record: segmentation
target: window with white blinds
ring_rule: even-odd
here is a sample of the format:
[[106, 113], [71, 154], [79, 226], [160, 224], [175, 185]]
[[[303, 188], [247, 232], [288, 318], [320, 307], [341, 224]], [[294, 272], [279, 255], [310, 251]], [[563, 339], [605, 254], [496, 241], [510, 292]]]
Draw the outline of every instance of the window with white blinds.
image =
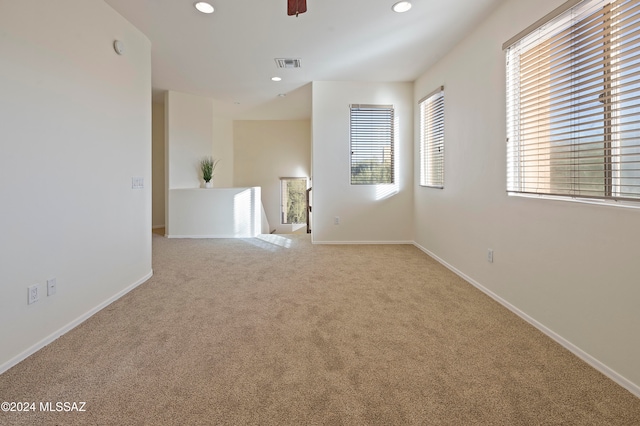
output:
[[351, 155], [351, 184], [394, 184], [394, 109], [392, 105], [374, 105], [352, 104], [350, 108], [350, 133]]
[[506, 52], [507, 70], [507, 189], [510, 193], [524, 193], [611, 200], [640, 200], [640, 0], [585, 0], [565, 11], [508, 47]]
[[444, 188], [444, 87], [440, 87], [434, 92], [419, 102], [420, 114], [420, 185], [429, 187]]

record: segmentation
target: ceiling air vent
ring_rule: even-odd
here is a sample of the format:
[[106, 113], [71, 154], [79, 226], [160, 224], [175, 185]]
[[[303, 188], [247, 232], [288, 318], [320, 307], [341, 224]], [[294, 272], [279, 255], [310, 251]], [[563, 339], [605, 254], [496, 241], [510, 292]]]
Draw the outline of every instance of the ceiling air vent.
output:
[[299, 68], [301, 67], [301, 63], [300, 59], [286, 58], [276, 58], [275, 61], [278, 68]]

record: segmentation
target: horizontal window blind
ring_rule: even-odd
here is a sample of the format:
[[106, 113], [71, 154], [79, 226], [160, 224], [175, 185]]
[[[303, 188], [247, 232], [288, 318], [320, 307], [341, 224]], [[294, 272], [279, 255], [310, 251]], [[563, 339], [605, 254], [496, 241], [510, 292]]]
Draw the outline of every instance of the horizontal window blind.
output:
[[350, 133], [351, 155], [351, 184], [389, 184], [394, 183], [394, 109], [392, 105], [374, 105], [352, 104], [350, 108]]
[[444, 87], [441, 87], [433, 93], [429, 95], [419, 103], [420, 113], [420, 185], [439, 188], [443, 188], [444, 184]]
[[616, 200], [640, 200], [640, 0], [585, 0], [545, 24], [509, 47], [506, 52], [507, 72], [507, 191], [512, 192]]

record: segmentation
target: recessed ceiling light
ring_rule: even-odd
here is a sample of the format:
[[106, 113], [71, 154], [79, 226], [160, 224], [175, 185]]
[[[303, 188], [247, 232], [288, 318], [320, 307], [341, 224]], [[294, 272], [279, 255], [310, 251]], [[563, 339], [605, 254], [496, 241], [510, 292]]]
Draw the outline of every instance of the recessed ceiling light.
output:
[[285, 93], [281, 93], [277, 95], [279, 96], [277, 97], [279, 97], [283, 98], [287, 96]]
[[407, 11], [411, 9], [412, 5], [409, 1], [403, 1], [405, 0], [397, 2], [392, 6], [392, 10], [398, 13], [402, 13]]
[[194, 5], [197, 10], [203, 13], [208, 14], [213, 13], [214, 11], [214, 7], [210, 4], [206, 2], [200, 1], [201, 2], [196, 2]]
[[271, 80], [275, 82], [281, 81], [283, 79], [280, 77], [274, 76], [276, 77], [272, 77]]

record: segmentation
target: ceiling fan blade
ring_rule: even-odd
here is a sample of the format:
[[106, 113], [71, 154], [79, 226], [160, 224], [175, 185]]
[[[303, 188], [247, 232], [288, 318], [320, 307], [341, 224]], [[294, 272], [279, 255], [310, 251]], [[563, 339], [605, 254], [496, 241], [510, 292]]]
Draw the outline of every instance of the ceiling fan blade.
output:
[[306, 0], [287, 0], [288, 4], [287, 13], [290, 16], [295, 15], [297, 16], [298, 14], [306, 12], [307, 10]]

